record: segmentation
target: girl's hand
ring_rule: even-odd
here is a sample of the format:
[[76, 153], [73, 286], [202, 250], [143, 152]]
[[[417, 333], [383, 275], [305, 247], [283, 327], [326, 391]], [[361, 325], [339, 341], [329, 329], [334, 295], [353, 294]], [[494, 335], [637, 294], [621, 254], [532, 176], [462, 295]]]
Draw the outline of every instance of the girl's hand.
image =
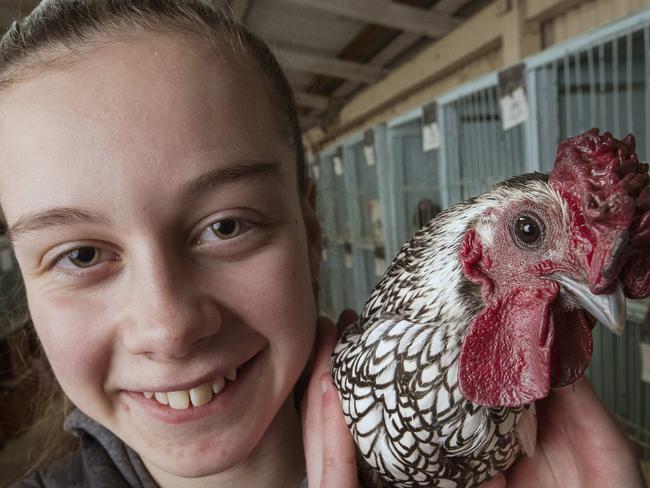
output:
[[340, 331], [356, 319], [356, 314], [350, 311], [343, 311], [336, 327], [329, 319], [323, 318], [318, 319], [314, 368], [308, 387], [302, 402], [303, 439], [305, 450], [308, 483], [310, 488], [357, 488], [357, 469], [354, 442], [346, 425], [337, 391], [332, 383], [330, 372], [330, 358], [338, 335], [336, 329]]
[[548, 398], [537, 402], [538, 433], [536, 449], [533, 458], [523, 457], [504, 476], [499, 476], [486, 484], [484, 488], [521, 488], [533, 486], [541, 488], [607, 488], [611, 487], [644, 488], [645, 484], [638, 459], [630, 442], [597, 396], [588, 379], [583, 377], [572, 385], [554, 390]]

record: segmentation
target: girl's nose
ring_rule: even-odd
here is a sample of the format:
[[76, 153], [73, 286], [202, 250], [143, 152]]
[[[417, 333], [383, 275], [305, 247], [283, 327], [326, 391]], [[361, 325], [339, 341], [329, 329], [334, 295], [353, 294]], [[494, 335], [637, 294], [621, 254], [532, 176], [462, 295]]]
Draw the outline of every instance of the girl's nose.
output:
[[126, 350], [133, 354], [145, 355], [152, 359], [171, 360], [183, 358], [190, 355], [207, 339], [217, 334], [221, 327], [221, 315], [219, 306], [213, 298], [182, 270], [172, 273], [171, 268], [162, 266], [145, 274], [136, 273], [141, 278], [134, 278], [127, 288], [125, 300], [126, 307], [119, 314], [122, 318], [120, 328], [121, 339]]

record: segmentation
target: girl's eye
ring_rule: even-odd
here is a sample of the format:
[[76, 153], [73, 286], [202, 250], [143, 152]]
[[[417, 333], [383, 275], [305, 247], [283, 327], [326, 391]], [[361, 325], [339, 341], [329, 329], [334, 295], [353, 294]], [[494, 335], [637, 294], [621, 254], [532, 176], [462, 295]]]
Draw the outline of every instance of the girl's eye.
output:
[[91, 247], [83, 247], [74, 250], [67, 255], [70, 262], [79, 267], [84, 268], [89, 267], [93, 265], [97, 262], [99, 255], [98, 249]]
[[248, 226], [243, 222], [237, 219], [227, 218], [229, 219], [224, 219], [214, 222], [204, 229], [198, 239], [199, 242], [225, 240], [233, 239], [248, 231]]
[[239, 222], [235, 220], [231, 219], [226, 219], [224, 220], [218, 221], [210, 225], [210, 227], [215, 236], [221, 239], [230, 239], [237, 236], [239, 232], [241, 226]]
[[55, 266], [65, 269], [83, 269], [95, 266], [99, 263], [116, 259], [115, 254], [97, 247], [89, 246], [83, 246], [67, 252], [59, 257], [56, 261]]

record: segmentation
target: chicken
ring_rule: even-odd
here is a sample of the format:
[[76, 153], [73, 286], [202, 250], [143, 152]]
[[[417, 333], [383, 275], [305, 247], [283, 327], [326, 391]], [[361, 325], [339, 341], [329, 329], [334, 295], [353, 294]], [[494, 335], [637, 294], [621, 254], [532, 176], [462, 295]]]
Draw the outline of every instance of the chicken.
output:
[[378, 485], [401, 487], [474, 487], [509, 467], [522, 453], [533, 454], [536, 440], [535, 401], [548, 395], [551, 389], [571, 384], [585, 373], [592, 351], [591, 330], [596, 320], [620, 335], [625, 323], [625, 299], [650, 296], [650, 195], [648, 164], [638, 162], [633, 135], [620, 140], [594, 129], [560, 144], [555, 165], [549, 176], [538, 173], [512, 177], [485, 194], [461, 203], [439, 214], [406, 243], [370, 296], [357, 322], [345, 330], [332, 355], [332, 375], [361, 460], [383, 479]]

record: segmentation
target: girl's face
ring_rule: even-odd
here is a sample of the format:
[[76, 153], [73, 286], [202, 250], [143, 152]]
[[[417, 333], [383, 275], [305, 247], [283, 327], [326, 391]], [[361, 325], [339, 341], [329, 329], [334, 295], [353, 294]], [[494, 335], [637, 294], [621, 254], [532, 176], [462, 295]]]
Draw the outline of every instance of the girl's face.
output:
[[[318, 229], [312, 207], [298, 195], [294, 151], [278, 131], [272, 107], [254, 69], [237, 68], [236, 63], [219, 60], [195, 42], [169, 36], [149, 35], [97, 47], [71, 67], [52, 67], [12, 86], [2, 95], [0, 117], [0, 197], [26, 285], [31, 316], [56, 375], [66, 394], [79, 408], [117, 434], [140, 454], [147, 464], [177, 475], [199, 476], [224, 470], [249, 457], [286, 401], [309, 356], [314, 337], [316, 314], [309, 263], [316, 261]], [[175, 409], [145, 397], [144, 392], [186, 392], [193, 388], [193, 399], [204, 406]], [[182, 407], [188, 393], [169, 395], [176, 407]], [[235, 369], [238, 377], [217, 394], [229, 372]]]

